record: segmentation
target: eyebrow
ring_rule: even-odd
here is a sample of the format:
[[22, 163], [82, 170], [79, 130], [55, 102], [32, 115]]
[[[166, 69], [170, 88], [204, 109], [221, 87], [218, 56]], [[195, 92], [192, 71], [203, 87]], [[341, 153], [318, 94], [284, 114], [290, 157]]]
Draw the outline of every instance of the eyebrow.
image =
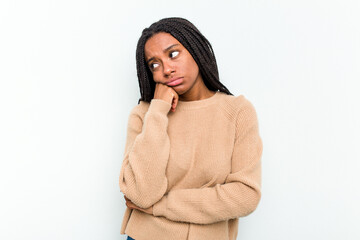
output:
[[[180, 44], [174, 44], [172, 45], [171, 45], [163, 50], [164, 53], [168, 51], [172, 48]], [[153, 57], [149, 59], [146, 61], [147, 64], [152, 60], [155, 58]]]

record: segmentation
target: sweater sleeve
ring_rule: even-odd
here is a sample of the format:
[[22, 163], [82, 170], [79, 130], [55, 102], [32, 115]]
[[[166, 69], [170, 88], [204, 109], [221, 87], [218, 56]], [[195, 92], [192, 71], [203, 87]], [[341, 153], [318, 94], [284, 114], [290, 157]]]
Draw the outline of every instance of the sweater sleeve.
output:
[[165, 193], [167, 189], [166, 167], [168, 162], [170, 151], [170, 141], [167, 131], [168, 123], [168, 119], [167, 115], [171, 107], [171, 104], [161, 99], [152, 99], [147, 111], [142, 119], [139, 112], [139, 106], [136, 106], [131, 112], [128, 119], [127, 133], [125, 151], [119, 178], [120, 191], [136, 205], [142, 208], [146, 208], [150, 207], [161, 199]]
[[263, 146], [259, 133], [257, 116], [253, 105], [246, 99], [245, 104], [239, 111], [236, 120], [236, 132], [232, 157], [232, 168], [231, 172], [227, 177], [224, 184], [217, 184], [213, 187], [200, 188], [194, 189], [177, 189], [169, 191], [162, 199], [153, 206], [153, 215], [164, 217], [173, 221], [186, 222], [200, 224], [209, 224], [224, 220], [246, 216], [253, 212], [256, 208], [261, 198], [261, 158]]

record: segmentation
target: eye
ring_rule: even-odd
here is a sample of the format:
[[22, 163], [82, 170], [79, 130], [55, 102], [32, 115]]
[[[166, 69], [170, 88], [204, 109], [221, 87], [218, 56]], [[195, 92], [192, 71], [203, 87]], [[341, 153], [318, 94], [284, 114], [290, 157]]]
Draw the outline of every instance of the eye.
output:
[[157, 63], [152, 63], [148, 66], [152, 69], [156, 69], [154, 68], [158, 67], [159, 64]]
[[170, 53], [170, 57], [172, 58], [177, 56], [179, 53], [179, 51], [174, 51]]

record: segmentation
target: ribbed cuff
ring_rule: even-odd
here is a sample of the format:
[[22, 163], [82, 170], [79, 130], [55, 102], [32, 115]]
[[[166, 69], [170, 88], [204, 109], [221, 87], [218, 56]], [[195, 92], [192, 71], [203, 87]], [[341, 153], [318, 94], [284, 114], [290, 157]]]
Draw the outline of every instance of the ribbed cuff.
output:
[[172, 105], [169, 103], [161, 99], [152, 99], [150, 102], [150, 107], [149, 105], [148, 111], [152, 111], [159, 112], [166, 114], [169, 113], [170, 110]]
[[162, 199], [153, 205], [153, 215], [156, 216], [165, 216], [166, 211], [167, 207], [166, 208], [167, 204], [167, 197], [166, 195], [162, 197]]

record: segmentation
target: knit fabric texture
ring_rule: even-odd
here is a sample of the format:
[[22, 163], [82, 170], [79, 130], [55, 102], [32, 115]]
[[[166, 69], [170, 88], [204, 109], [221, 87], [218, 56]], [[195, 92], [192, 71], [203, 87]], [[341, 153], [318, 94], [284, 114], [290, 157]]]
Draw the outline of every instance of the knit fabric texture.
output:
[[261, 159], [263, 147], [262, 140], [259, 133], [258, 118], [254, 106], [244, 95], [234, 96], [217, 91], [213, 96], [205, 99], [193, 101], [179, 101], [175, 112], [170, 112], [171, 104], [161, 99], [152, 99], [150, 103], [142, 101], [131, 110], [128, 120], [125, 150], [119, 178], [120, 191], [136, 205], [145, 209], [153, 206], [153, 214], [148, 214], [140, 210], [127, 208], [123, 217], [120, 233], [129, 235], [136, 240], [188, 240], [235, 240], [237, 236], [239, 219], [252, 213], [257, 207], [261, 197]]

